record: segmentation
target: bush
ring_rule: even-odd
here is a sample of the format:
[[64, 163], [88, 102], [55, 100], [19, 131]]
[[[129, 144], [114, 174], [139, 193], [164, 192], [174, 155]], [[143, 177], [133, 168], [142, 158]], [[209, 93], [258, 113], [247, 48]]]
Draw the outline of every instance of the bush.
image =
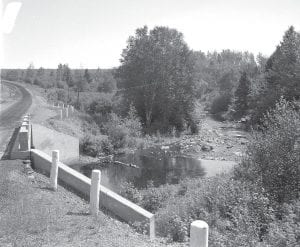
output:
[[110, 140], [112, 144], [115, 149], [125, 148], [127, 146], [129, 139], [128, 141], [129, 132], [126, 128], [122, 128], [124, 127], [118, 125], [116, 126], [113, 125], [109, 127], [107, 132]]
[[273, 202], [281, 203], [288, 202], [293, 200], [299, 198], [300, 159], [299, 152], [300, 122], [300, 114], [293, 107], [293, 106], [282, 98], [276, 105], [275, 109], [269, 112], [265, 117], [260, 132], [254, 132], [252, 139], [248, 147], [247, 156], [240, 166], [236, 168], [235, 172], [236, 178], [253, 183], [259, 188], [263, 188], [265, 194], [271, 198]]
[[222, 176], [202, 179], [198, 179], [185, 182], [186, 188], [183, 192], [183, 196], [170, 197], [165, 203], [165, 207], [161, 208], [157, 213], [157, 228], [158, 234], [170, 238], [175, 241], [184, 241], [188, 236], [190, 225], [192, 221], [199, 219], [206, 221], [210, 228], [210, 237], [209, 241], [211, 246], [257, 246], [269, 223], [272, 219], [272, 212], [267, 198], [259, 194], [246, 184], [232, 180], [229, 176]]
[[187, 127], [190, 131], [190, 134], [198, 134], [199, 132], [199, 126], [203, 125], [202, 124], [203, 118], [203, 112], [202, 107], [201, 107], [197, 104], [195, 104], [194, 109], [188, 116], [187, 119]]
[[262, 124], [264, 117], [267, 112], [275, 107], [277, 99], [279, 98], [278, 93], [274, 92], [271, 90], [269, 90], [268, 93], [262, 94], [262, 93], [257, 95], [253, 97], [253, 101], [250, 106], [250, 109], [254, 109], [250, 111], [250, 120], [249, 125], [253, 127], [256, 127]]
[[100, 135], [96, 136], [86, 135], [80, 140], [80, 149], [81, 153], [94, 157], [95, 157], [101, 154], [102, 153], [108, 154], [112, 153], [113, 149], [111, 144], [106, 136], [102, 136]]
[[120, 149], [128, 147], [133, 148], [137, 146], [138, 144], [137, 138], [141, 136], [141, 127], [140, 123], [138, 119], [131, 115], [124, 119], [120, 118], [117, 114], [112, 113], [107, 116], [106, 117], [106, 123], [103, 124], [102, 129], [105, 134], [107, 134], [111, 142], [115, 149]]
[[167, 237], [171, 238], [174, 241], [180, 242], [184, 242], [187, 239], [188, 235], [188, 229], [186, 220], [185, 220], [181, 218], [177, 215], [172, 215], [174, 216], [170, 217], [168, 224], [169, 230], [168, 228], [168, 233], [169, 233]]
[[47, 98], [52, 101], [58, 101], [66, 103], [68, 99], [68, 94], [66, 90], [62, 89], [50, 89], [47, 94]]
[[164, 186], [154, 187], [153, 183], [149, 183], [146, 189], [139, 191], [142, 195], [143, 200], [142, 198], [141, 206], [147, 210], [154, 213], [154, 211], [155, 213], [158, 209], [163, 207], [165, 202], [171, 197], [174, 197], [178, 192], [177, 186], [172, 185], [168, 185]]
[[139, 118], [135, 109], [133, 105], [131, 105], [129, 110], [128, 115], [124, 120], [124, 125], [129, 131], [130, 136], [135, 137], [140, 137], [142, 133], [142, 126]]
[[299, 225], [300, 219], [300, 200], [292, 202], [291, 204], [284, 204], [281, 209], [282, 213], [281, 214], [281, 220], [274, 221], [270, 225], [267, 236], [265, 236], [264, 241], [270, 246], [276, 246], [280, 247], [289, 246], [300, 246], [300, 223]]
[[191, 121], [190, 124], [190, 128], [191, 134], [198, 134], [199, 133], [199, 129], [198, 125], [195, 121]]
[[34, 84], [43, 88], [46, 88], [46, 84], [42, 81], [39, 79], [35, 78], [34, 80]]
[[98, 114], [105, 115], [111, 114], [113, 109], [113, 105], [112, 98], [108, 95], [104, 94], [103, 93], [101, 97], [94, 100], [90, 103], [87, 109], [87, 112], [92, 115]]
[[82, 123], [81, 127], [84, 132], [91, 135], [95, 136], [100, 135], [100, 130], [98, 126], [88, 114], [81, 113], [80, 115], [79, 115], [82, 121]]
[[127, 182], [122, 184], [120, 192], [121, 195], [144, 208], [145, 209], [153, 213], [155, 213], [158, 209], [163, 207], [165, 202], [171, 197], [176, 196], [178, 193], [178, 186], [174, 185], [165, 185], [157, 187], [154, 187], [153, 183], [152, 182], [148, 183], [146, 188], [140, 190], [136, 189], [132, 183], [127, 183]]
[[122, 196], [135, 203], [140, 205], [142, 200], [142, 196], [140, 192], [137, 188], [135, 188], [133, 184], [129, 182], [125, 182], [121, 184], [121, 187], [119, 192]]
[[67, 83], [64, 81], [58, 81], [57, 84], [57, 88], [62, 89], [67, 89], [68, 87]]

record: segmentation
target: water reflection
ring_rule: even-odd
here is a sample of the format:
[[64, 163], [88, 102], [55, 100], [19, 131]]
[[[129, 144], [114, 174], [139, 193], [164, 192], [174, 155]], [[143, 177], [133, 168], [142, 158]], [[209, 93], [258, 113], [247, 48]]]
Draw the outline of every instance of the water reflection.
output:
[[92, 169], [100, 169], [102, 172], [101, 179], [101, 183], [111, 189], [117, 191], [120, 185], [120, 184], [126, 181], [133, 183], [136, 188], [145, 188], [151, 180], [155, 186], [157, 186], [168, 183], [169, 184], [176, 184], [182, 179], [187, 178], [202, 177], [206, 174], [205, 170], [201, 164], [201, 161], [189, 157], [177, 156], [171, 151], [165, 151], [154, 147], [153, 149], [141, 151], [134, 153], [117, 157], [114, 159], [128, 164], [132, 164], [138, 166], [138, 168], [130, 167], [129, 166], [112, 163], [104, 165], [99, 163], [94, 163], [82, 166], [74, 166], [73, 168], [78, 170], [90, 178]]

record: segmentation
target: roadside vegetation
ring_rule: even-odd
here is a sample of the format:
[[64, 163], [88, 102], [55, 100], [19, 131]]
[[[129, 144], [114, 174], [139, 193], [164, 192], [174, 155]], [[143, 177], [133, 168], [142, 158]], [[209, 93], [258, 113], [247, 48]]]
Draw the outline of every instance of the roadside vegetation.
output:
[[239, 121], [245, 123], [245, 127], [252, 136], [247, 147], [247, 151], [242, 160], [232, 173], [209, 178], [183, 180], [177, 185], [164, 185], [156, 188], [152, 183], [146, 189], [138, 190], [130, 183], [125, 184], [119, 193], [148, 210], [157, 214], [157, 233], [173, 241], [184, 242], [188, 240], [190, 223], [197, 219], [205, 220], [210, 226], [210, 246], [300, 246], [300, 204], [299, 200], [300, 170], [300, 117], [299, 113], [300, 87], [300, 34], [291, 27], [285, 32], [283, 39], [269, 59], [260, 54], [256, 58], [250, 52], [227, 51], [206, 53], [190, 50], [185, 42], [181, 33], [174, 29], [159, 26], [151, 30], [145, 27], [136, 30], [135, 35], [130, 37], [122, 54], [120, 67], [109, 70], [70, 69], [67, 64], [60, 64], [56, 70], [41, 69], [35, 70], [31, 64], [27, 70], [4, 70], [2, 76], [6, 79], [23, 81], [43, 87], [47, 93], [49, 101], [55, 102], [59, 101], [76, 106], [83, 121], [84, 136], [81, 141], [81, 152], [91, 156], [105, 155], [130, 149], [144, 148], [166, 137], [174, 136], [179, 137], [183, 134], [197, 134], [201, 129], [201, 118], [195, 106], [200, 105], [218, 121]]
[[272, 111], [268, 113], [264, 119], [264, 130], [254, 131], [247, 149], [247, 153], [240, 165], [236, 167], [232, 173], [220, 175], [215, 177], [183, 180], [177, 185], [164, 185], [157, 188], [150, 184], [146, 189], [138, 190], [131, 184], [124, 184], [120, 193], [129, 199], [157, 215], [157, 233], [174, 241], [185, 242], [189, 236], [189, 226], [195, 219], [201, 219], [207, 222], [210, 227], [210, 237], [209, 242], [210, 246], [298, 246], [300, 242], [300, 207], [299, 196], [300, 174], [299, 166], [300, 162], [299, 147], [300, 125], [300, 114], [292, 105], [285, 100], [281, 100]]

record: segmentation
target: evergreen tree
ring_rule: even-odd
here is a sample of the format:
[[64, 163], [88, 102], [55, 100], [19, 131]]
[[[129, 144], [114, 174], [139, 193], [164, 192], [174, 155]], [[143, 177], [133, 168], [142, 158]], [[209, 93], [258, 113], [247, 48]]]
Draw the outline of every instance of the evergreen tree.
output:
[[300, 93], [299, 89], [300, 79], [299, 69], [300, 63], [300, 41], [299, 34], [295, 31], [292, 25], [286, 32], [281, 43], [280, 44], [267, 62], [266, 67], [266, 79], [269, 84], [269, 90], [271, 90], [278, 95], [277, 99], [282, 96], [289, 100], [298, 99], [300, 98]]
[[263, 87], [255, 98], [256, 102], [256, 106], [252, 115], [252, 124], [259, 124], [261, 119], [267, 111], [275, 107], [276, 102], [282, 97], [289, 101], [298, 100], [300, 99], [300, 34], [295, 31], [292, 25], [285, 33], [281, 42], [277, 47], [275, 51], [266, 62], [264, 77], [262, 80]]
[[247, 72], [243, 72], [240, 78], [238, 86], [235, 92], [235, 108], [236, 116], [239, 117], [240, 117], [246, 114], [246, 112], [248, 109], [249, 103], [250, 85], [250, 81], [246, 73]]

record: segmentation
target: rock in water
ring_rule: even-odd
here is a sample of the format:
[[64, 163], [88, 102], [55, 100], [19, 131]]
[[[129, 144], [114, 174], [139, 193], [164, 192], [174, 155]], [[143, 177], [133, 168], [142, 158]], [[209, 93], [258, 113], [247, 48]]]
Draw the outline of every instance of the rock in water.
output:
[[201, 147], [201, 150], [204, 151], [208, 152], [214, 149], [213, 148], [213, 147], [207, 144], [203, 144]]

